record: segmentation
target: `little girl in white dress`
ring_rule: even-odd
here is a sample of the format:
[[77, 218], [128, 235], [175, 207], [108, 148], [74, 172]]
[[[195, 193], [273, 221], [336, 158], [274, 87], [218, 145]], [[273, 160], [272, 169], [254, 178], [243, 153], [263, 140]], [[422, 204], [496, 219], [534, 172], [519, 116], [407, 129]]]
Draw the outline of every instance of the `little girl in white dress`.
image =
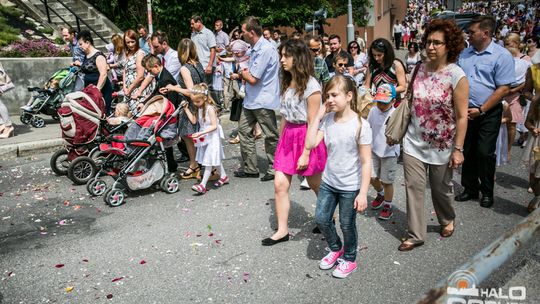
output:
[[184, 111], [192, 123], [199, 122], [199, 131], [191, 135], [197, 149], [196, 156], [196, 161], [205, 167], [204, 174], [200, 184], [194, 185], [191, 189], [203, 195], [208, 190], [206, 186], [212, 172], [213, 167], [219, 168], [220, 179], [214, 183], [214, 187], [220, 187], [229, 183], [229, 179], [225, 172], [222, 162], [224, 156], [224, 152], [222, 144], [222, 139], [224, 138], [223, 131], [218, 118], [214, 100], [209, 95], [208, 86], [204, 83], [195, 85], [191, 91], [191, 99], [198, 110], [195, 116], [189, 109], [189, 107], [184, 107]]

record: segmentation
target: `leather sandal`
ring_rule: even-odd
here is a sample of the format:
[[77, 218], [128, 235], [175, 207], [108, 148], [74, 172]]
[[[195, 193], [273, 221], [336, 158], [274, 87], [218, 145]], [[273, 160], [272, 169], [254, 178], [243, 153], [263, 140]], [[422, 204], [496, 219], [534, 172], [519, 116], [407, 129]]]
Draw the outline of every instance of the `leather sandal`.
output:
[[200, 167], [198, 166], [195, 168], [188, 167], [188, 169], [181, 175], [182, 179], [185, 179], [198, 178], [198, 177], [200, 173]]
[[[455, 230], [455, 224], [452, 226], [454, 226], [453, 229], [449, 229], [447, 228], [450, 224], [443, 226], [441, 225], [440, 229], [440, 233], [441, 237], [446, 237], [444, 238], [451, 237]], [[452, 225], [454, 222], [455, 221], [452, 221]]]
[[425, 243], [423, 242], [412, 242], [409, 240], [405, 240], [407, 241], [402, 242], [398, 248], [399, 251], [408, 251], [412, 250], [417, 247], [421, 246]]
[[229, 140], [229, 143], [232, 144], [238, 144], [240, 141], [239, 137], [235, 137], [235, 138]]

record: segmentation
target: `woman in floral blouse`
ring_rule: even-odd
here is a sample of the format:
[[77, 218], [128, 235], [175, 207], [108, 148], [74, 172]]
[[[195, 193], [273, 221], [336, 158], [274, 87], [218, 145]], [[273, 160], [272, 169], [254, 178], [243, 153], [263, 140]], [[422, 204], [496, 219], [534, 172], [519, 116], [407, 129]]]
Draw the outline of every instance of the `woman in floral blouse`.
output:
[[427, 229], [424, 206], [424, 197], [426, 186], [426, 178], [428, 174], [434, 208], [440, 225], [440, 236], [449, 238], [454, 231], [455, 212], [452, 205], [454, 201], [452, 178], [453, 170], [463, 163], [463, 145], [467, 127], [467, 116], [469, 85], [463, 70], [455, 64], [464, 45], [463, 36], [453, 21], [443, 20], [434, 20], [428, 25], [422, 38], [429, 60], [425, 63], [419, 64], [417, 74], [412, 84], [413, 94], [411, 108], [411, 121], [403, 141], [404, 155], [403, 159], [406, 185], [408, 232], [408, 237], [399, 247], [399, 251], [407, 251], [423, 244], [426, 238]]

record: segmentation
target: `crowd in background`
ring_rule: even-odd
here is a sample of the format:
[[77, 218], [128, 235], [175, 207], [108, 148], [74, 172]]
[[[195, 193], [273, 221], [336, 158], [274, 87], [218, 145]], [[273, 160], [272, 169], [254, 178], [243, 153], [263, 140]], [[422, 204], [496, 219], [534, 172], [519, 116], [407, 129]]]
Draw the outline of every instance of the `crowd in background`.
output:
[[[395, 173], [398, 160], [402, 157], [406, 181], [408, 237], [399, 247], [399, 251], [408, 251], [423, 244], [427, 236], [423, 202], [426, 182], [430, 182], [431, 196], [438, 217], [441, 237], [452, 237], [455, 217], [452, 178], [453, 170], [463, 165], [462, 183], [466, 190], [454, 198], [460, 202], [480, 198], [480, 206], [488, 208], [494, 204], [494, 183], [495, 165], [510, 161], [516, 130], [520, 130], [519, 144], [528, 147], [527, 158], [531, 155], [540, 135], [538, 101], [540, 85], [540, 55], [538, 48], [539, 15], [538, 4], [485, 3], [481, 2], [468, 3], [459, 11], [493, 15], [477, 17], [464, 31], [452, 21], [434, 17], [433, 12], [446, 9], [439, 1], [410, 1], [405, 20], [396, 20], [393, 29], [394, 48], [389, 40], [379, 37], [369, 44], [359, 38], [345, 44], [338, 35], [306, 35], [296, 32], [289, 37], [277, 29], [263, 28], [256, 18], [251, 17], [228, 34], [223, 31], [223, 21], [215, 20], [213, 32], [205, 26], [200, 16], [191, 17], [192, 37], [182, 39], [175, 51], [164, 32], [148, 33], [144, 26], [113, 36], [108, 55], [94, 49], [91, 37], [84, 32], [76, 36], [68, 28], [64, 37], [72, 49], [74, 65], [81, 65], [86, 72], [85, 83], [94, 83], [102, 90], [110, 113], [113, 95], [135, 115], [146, 99], [157, 94], [165, 95], [175, 106], [184, 108], [178, 124], [182, 140], [178, 147], [182, 157], [175, 159], [172, 147], [166, 151], [169, 173], [176, 174], [178, 162], [190, 162], [180, 177], [201, 180], [191, 188], [201, 194], [206, 193], [208, 180], [215, 180], [215, 188], [230, 182], [222, 165], [220, 115], [226, 114], [239, 125], [228, 142], [241, 145], [241, 167], [233, 173], [236, 178], [258, 178], [262, 181], [274, 181], [278, 230], [270, 237], [262, 240], [262, 245], [271, 246], [288, 240], [289, 191], [293, 174], [302, 177], [302, 189], [312, 189], [317, 197], [315, 232], [324, 233], [331, 251], [320, 262], [320, 269], [329, 269], [338, 264], [333, 276], [346, 277], [356, 269], [356, 241], [355, 210], [362, 211], [367, 207], [368, 184], [373, 186], [377, 197], [368, 205], [379, 212], [379, 220], [392, 218]], [[386, 122], [403, 102], [411, 107], [411, 120], [401, 141], [402, 146], [387, 142], [385, 135]], [[535, 197], [528, 206], [530, 212], [540, 204], [540, 172], [537, 160], [531, 160], [530, 185]], [[259, 170], [255, 141], [263, 138], [268, 167]], [[338, 205], [344, 240], [337, 235], [333, 215]], [[403, 46], [408, 50], [405, 58], [398, 58], [393, 50]], [[205, 136], [212, 139], [212, 149], [201, 141]], [[478, 62], [484, 71], [471, 70]], [[278, 108], [282, 118], [278, 123], [276, 112]], [[480, 57], [481, 52], [488, 52], [490, 56]]]

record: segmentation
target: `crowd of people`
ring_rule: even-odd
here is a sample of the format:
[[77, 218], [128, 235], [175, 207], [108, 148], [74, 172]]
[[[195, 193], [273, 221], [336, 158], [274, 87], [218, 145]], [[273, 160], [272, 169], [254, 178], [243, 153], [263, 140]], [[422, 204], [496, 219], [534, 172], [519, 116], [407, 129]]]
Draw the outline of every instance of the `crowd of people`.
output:
[[[80, 65], [85, 74], [84, 81], [100, 88], [106, 101], [108, 114], [112, 112], [112, 87], [123, 86], [117, 93], [124, 97], [120, 104], [135, 114], [149, 97], [160, 94], [182, 109], [178, 124], [181, 142], [177, 145], [182, 157], [177, 160], [172, 147], [166, 150], [169, 172], [176, 175], [179, 162], [190, 162], [181, 178], [198, 180], [192, 189], [202, 195], [208, 191], [207, 183], [212, 180], [217, 188], [232, 181], [223, 166], [223, 132], [219, 117], [228, 112], [238, 120], [237, 135], [233, 133], [230, 143], [241, 145], [241, 167], [232, 174], [237, 178], [256, 178], [274, 182], [277, 228], [274, 234], [262, 240], [263, 246], [272, 246], [289, 240], [288, 221], [290, 206], [289, 193], [293, 176], [301, 176], [303, 188], [312, 190], [317, 197], [315, 216], [317, 232], [324, 235], [330, 251], [319, 263], [320, 269], [333, 269], [334, 277], [345, 278], [356, 269], [357, 239], [356, 214], [369, 207], [379, 211], [379, 220], [389, 220], [393, 214], [394, 183], [399, 157], [403, 162], [407, 209], [408, 236], [397, 249], [406, 252], [424, 244], [427, 231], [424, 204], [427, 180], [431, 189], [431, 198], [440, 226], [440, 237], [451, 237], [456, 228], [453, 202], [480, 198], [480, 206], [488, 208], [494, 204], [494, 184], [497, 159], [504, 156], [508, 162], [517, 129], [523, 134], [520, 139], [527, 148], [526, 157], [530, 162], [530, 190], [535, 196], [527, 208], [532, 212], [540, 204], [540, 101], [540, 52], [536, 51], [538, 44], [538, 11], [531, 10], [531, 5], [506, 5], [484, 6], [472, 2], [465, 6], [493, 16], [481, 15], [472, 20], [464, 32], [451, 20], [429, 18], [432, 9], [443, 9], [438, 2], [411, 1], [406, 19], [393, 27], [395, 49], [405, 46], [408, 50], [405, 58], [397, 58], [390, 40], [377, 38], [368, 45], [361, 38], [344, 45], [338, 35], [306, 36], [302, 38], [298, 32], [289, 37], [278, 31], [264, 28], [256, 17], [249, 17], [229, 34], [223, 33], [223, 22], [216, 19], [213, 32], [205, 27], [200, 16], [191, 17], [192, 37], [182, 39], [176, 50], [171, 47], [166, 33], [159, 31], [149, 34], [143, 26], [112, 37], [109, 55], [94, 49], [90, 34], [84, 31], [75, 36], [68, 28], [64, 37], [72, 49], [74, 65]], [[410, 120], [399, 145], [388, 141], [386, 135], [387, 121], [405, 105], [410, 106]], [[453, 171], [461, 166], [464, 191], [455, 196], [452, 181]], [[255, 142], [262, 137], [268, 166], [260, 169]], [[501, 126], [507, 130], [507, 147], [500, 148]], [[366, 201], [372, 185], [375, 196], [373, 202]], [[336, 232], [336, 218], [340, 223], [343, 239]], [[339, 205], [339, 216], [333, 215]], [[278, 124], [277, 110], [281, 117]]]

